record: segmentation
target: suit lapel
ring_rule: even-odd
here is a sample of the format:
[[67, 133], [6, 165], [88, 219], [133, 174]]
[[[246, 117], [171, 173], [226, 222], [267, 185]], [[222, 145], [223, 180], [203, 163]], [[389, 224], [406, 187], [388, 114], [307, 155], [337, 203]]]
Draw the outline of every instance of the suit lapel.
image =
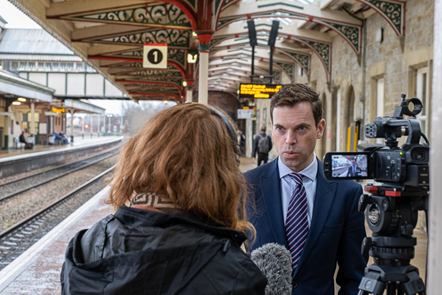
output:
[[269, 225], [273, 233], [275, 242], [279, 244], [287, 246], [287, 241], [285, 232], [285, 228], [283, 220], [281, 193], [279, 174], [278, 165], [278, 160], [276, 159], [270, 163], [269, 168], [261, 175], [260, 180], [260, 185], [262, 197], [265, 208], [264, 212], [266, 213]]
[[317, 159], [318, 166], [317, 179], [316, 189], [313, 212], [312, 220], [307, 240], [300, 259], [298, 266], [294, 275], [295, 276], [297, 272], [301, 267], [304, 262], [310, 253], [320, 235], [328, 216], [334, 200], [335, 194], [336, 186], [335, 182], [328, 181], [324, 176], [322, 171], [323, 169], [323, 164]]

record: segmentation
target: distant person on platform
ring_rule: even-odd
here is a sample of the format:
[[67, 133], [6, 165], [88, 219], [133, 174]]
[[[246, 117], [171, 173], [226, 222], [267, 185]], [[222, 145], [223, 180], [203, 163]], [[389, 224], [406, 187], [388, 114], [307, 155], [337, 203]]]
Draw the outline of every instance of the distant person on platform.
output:
[[69, 142], [66, 136], [62, 131], [61, 133], [60, 131], [59, 136], [61, 140], [61, 143], [64, 144], [68, 144]]
[[266, 126], [262, 126], [260, 134], [258, 134], [255, 138], [255, 142], [253, 152], [253, 160], [256, 160], [256, 153], [258, 153], [258, 157], [257, 166], [259, 166], [262, 164], [266, 164], [268, 161], [268, 157], [269, 153], [272, 148], [272, 142], [271, 137], [266, 134]]
[[25, 149], [33, 149], [34, 145], [33, 143], [28, 143], [24, 135], [24, 131], [22, 131], [21, 135], [19, 137], [19, 142], [24, 143], [25, 145]]
[[362, 172], [361, 169], [357, 163], [356, 159], [352, 157], [351, 162], [352, 165], [351, 165], [348, 170], [347, 176], [351, 176], [358, 177], [362, 176]]
[[192, 295], [196, 294], [213, 295], [221, 294], [238, 295], [265, 295], [266, 277], [240, 247], [247, 239], [246, 233], [255, 233], [254, 227], [247, 221], [245, 205], [247, 197], [247, 185], [237, 163], [237, 144], [234, 131], [227, 127], [227, 115], [219, 116], [220, 111], [202, 104], [193, 103], [175, 106], [161, 112], [146, 123], [123, 147], [118, 164], [114, 170], [109, 199], [117, 211], [101, 220], [88, 230], [80, 230], [68, 245], [60, 279], [62, 295], [84, 294], [169, 294]]
[[245, 154], [245, 137], [242, 133], [242, 131], [238, 129], [237, 131], [237, 135], [238, 147], [240, 148], [240, 152], [241, 156], [244, 156]]
[[24, 131], [22, 131], [21, 135], [19, 137], [19, 141], [20, 143], [24, 143], [26, 146], [28, 143], [24, 135]]

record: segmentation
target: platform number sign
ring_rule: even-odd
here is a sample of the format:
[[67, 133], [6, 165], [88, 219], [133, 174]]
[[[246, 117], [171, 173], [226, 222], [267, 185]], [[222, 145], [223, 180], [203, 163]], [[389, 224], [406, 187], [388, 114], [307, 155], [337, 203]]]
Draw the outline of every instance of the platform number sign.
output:
[[157, 68], [166, 69], [167, 67], [167, 44], [144, 44], [143, 55], [143, 67], [146, 68]]

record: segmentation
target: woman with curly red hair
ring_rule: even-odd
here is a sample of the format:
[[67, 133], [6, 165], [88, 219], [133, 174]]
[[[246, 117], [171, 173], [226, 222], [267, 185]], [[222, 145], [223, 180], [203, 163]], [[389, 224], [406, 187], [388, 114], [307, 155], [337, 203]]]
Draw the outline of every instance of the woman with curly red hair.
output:
[[89, 230], [80, 231], [69, 244], [61, 276], [62, 294], [264, 294], [266, 279], [240, 247], [247, 240], [246, 232], [254, 234], [254, 228], [247, 220], [245, 205], [247, 193], [246, 182], [237, 164], [235, 134], [231, 134], [226, 117], [216, 109], [200, 104], [183, 104], [168, 109], [158, 114], [142, 127], [138, 133], [125, 144], [112, 181], [110, 200], [117, 211], [96, 224]]

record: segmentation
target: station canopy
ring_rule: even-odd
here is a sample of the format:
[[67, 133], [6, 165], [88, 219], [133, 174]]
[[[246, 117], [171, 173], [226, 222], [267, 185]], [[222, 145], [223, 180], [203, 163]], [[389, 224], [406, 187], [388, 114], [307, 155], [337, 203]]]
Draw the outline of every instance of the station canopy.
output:
[[[269, 76], [270, 48], [267, 44], [273, 20], [280, 21], [273, 57], [274, 83], [293, 81], [295, 68], [301, 68], [308, 76], [312, 70], [312, 56], [317, 56], [328, 82], [331, 81], [332, 38], [338, 35], [348, 43], [353, 52], [348, 54], [362, 55], [363, 20], [375, 13], [381, 14], [400, 37], [404, 35], [405, 17], [405, 1], [379, 0], [269, 0], [261, 1], [239, 0], [166, 0], [162, 1], [118, 0], [74, 0], [68, 1], [52, 0], [9, 0], [24, 12], [133, 99], [138, 100], [160, 100], [169, 99], [184, 100], [186, 85], [193, 85], [197, 91], [199, 76], [198, 58], [194, 59], [200, 50], [209, 51], [209, 78], [208, 90], [231, 92], [236, 95], [240, 83], [250, 83], [252, 50], [249, 41], [247, 20], [254, 19], [258, 44], [255, 48], [255, 75]], [[143, 46], [145, 44], [168, 44], [166, 69], [143, 68]], [[255, 83], [268, 83], [268, 78], [255, 78]]]

